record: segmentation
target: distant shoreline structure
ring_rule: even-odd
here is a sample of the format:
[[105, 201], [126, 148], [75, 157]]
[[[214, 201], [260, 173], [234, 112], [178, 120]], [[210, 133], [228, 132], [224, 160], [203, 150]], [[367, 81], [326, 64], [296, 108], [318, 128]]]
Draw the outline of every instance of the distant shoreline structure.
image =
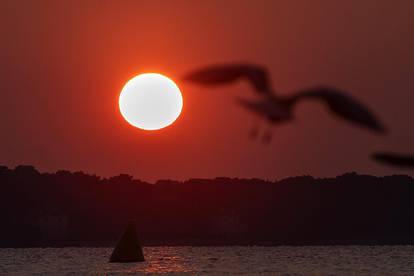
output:
[[39, 173], [33, 166], [18, 166], [12, 170], [2, 166], [0, 170], [0, 217], [2, 224], [0, 228], [0, 247], [112, 246], [124, 229], [126, 222], [132, 219], [136, 221], [136, 229], [144, 246], [181, 245], [213, 246], [226, 245], [255, 245], [262, 246], [285, 245], [340, 245], [363, 244], [369, 245], [414, 244], [414, 178], [404, 175], [397, 175], [380, 177], [347, 173], [334, 178], [314, 178], [310, 176], [292, 177], [276, 181], [231, 178], [195, 179], [184, 181], [161, 180], [152, 185], [124, 174], [108, 178], [104, 178], [79, 172], [59, 171], [55, 173]]

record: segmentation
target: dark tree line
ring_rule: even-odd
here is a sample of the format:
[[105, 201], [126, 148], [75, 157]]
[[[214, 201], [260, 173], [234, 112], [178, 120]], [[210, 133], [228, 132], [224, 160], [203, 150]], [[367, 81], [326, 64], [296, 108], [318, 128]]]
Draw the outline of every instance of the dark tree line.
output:
[[290, 244], [414, 244], [414, 179], [408, 176], [395, 176], [378, 177], [348, 173], [335, 178], [317, 179], [310, 176], [294, 177], [272, 182], [258, 179], [234, 179], [230, 178], [194, 179], [182, 182], [165, 180], [152, 184], [137, 180], [128, 175], [121, 175], [109, 178], [104, 178], [79, 172], [59, 171], [55, 173], [39, 173], [33, 166], [18, 166], [13, 169], [0, 166], [0, 246], [6, 247], [29, 246], [59, 246], [64, 245], [89, 246], [113, 244], [130, 220], [135, 220], [143, 244], [152, 245], [211, 245], [248, 244], [267, 245]]

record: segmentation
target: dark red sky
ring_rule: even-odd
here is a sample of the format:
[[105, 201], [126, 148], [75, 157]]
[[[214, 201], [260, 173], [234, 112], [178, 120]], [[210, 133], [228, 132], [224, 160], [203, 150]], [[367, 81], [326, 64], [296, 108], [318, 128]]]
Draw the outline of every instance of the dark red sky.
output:
[[[80, 170], [105, 176], [123, 172], [151, 181], [161, 178], [184, 179], [194, 177], [234, 176], [241, 177], [279, 178], [294, 175], [334, 176], [347, 171], [375, 174], [407, 173], [384, 167], [369, 160], [370, 151], [390, 150], [414, 153], [413, 107], [414, 99], [414, 1], [240, 1], [2, 1], [0, 5], [0, 73], [1, 109], [0, 163], [9, 166], [31, 163], [43, 171], [54, 171], [58, 169]], [[296, 111], [297, 122], [277, 127], [273, 143], [268, 147], [250, 141], [247, 134], [254, 118], [233, 104], [235, 95], [249, 95], [249, 86], [244, 83], [212, 91], [180, 82], [178, 76], [201, 65], [227, 61], [248, 61], [265, 64], [270, 69], [275, 87], [285, 93], [313, 84], [328, 84], [348, 90], [359, 99], [369, 104], [392, 131], [384, 138], [329, 117], [322, 104], [302, 103]], [[134, 75], [148, 71], [161, 72], [175, 79], [183, 92], [184, 110], [178, 121], [164, 130], [152, 133], [141, 131], [130, 126], [122, 119], [117, 106], [118, 95], [124, 83]]]

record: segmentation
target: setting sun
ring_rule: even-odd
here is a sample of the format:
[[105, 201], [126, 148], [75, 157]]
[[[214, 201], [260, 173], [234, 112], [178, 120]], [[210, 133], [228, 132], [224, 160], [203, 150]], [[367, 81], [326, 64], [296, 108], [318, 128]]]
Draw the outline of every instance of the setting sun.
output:
[[137, 76], [128, 81], [123, 88], [119, 97], [119, 107], [122, 115], [128, 123], [138, 128], [146, 130], [155, 130], [163, 128], [171, 124], [177, 119], [181, 112], [183, 104], [182, 95], [177, 85], [169, 78], [160, 74], [154, 73], [145, 73]]

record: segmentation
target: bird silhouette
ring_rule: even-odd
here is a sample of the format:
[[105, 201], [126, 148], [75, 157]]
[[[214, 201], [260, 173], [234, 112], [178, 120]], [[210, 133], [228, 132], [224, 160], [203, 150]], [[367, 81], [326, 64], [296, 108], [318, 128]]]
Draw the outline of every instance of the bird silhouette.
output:
[[404, 168], [414, 168], [414, 155], [401, 154], [397, 153], [389, 152], [375, 152], [377, 153], [373, 153], [371, 157], [376, 161], [392, 166], [397, 167]]
[[[279, 96], [274, 90], [269, 79], [267, 69], [261, 66], [250, 64], [226, 64], [222, 65], [213, 65], [191, 72], [182, 79], [205, 86], [216, 86], [230, 84], [240, 79], [244, 79], [250, 82], [260, 99], [252, 100], [241, 98], [237, 98], [237, 103], [247, 109], [259, 115], [264, 118], [273, 125], [292, 120], [294, 117], [294, 108], [299, 101], [303, 100], [318, 100], [326, 104], [331, 112], [338, 117], [356, 125], [358, 125], [377, 133], [385, 133], [386, 131], [383, 125], [370, 109], [363, 104], [349, 96], [346, 92], [338, 89], [325, 86], [317, 86], [301, 90], [288, 96]], [[269, 127], [263, 138], [263, 142], [269, 142], [271, 138]]]

